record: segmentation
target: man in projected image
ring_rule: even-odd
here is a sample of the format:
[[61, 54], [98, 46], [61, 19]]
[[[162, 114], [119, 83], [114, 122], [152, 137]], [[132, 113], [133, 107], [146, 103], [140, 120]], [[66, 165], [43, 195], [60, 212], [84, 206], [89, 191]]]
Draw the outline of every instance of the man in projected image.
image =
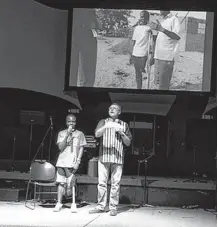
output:
[[159, 85], [159, 89], [162, 90], [169, 90], [174, 67], [174, 61], [175, 57], [178, 47], [178, 42], [180, 39], [179, 35], [178, 35], [180, 31], [180, 23], [177, 17], [172, 15], [170, 11], [160, 11], [161, 16], [163, 17], [163, 21], [160, 23], [157, 19], [157, 23], [151, 22], [150, 25], [151, 28], [158, 31], [158, 33], [156, 41], [154, 59], [155, 57], [155, 63], [154, 74], [155, 82]]
[[119, 202], [120, 182], [122, 175], [123, 166], [124, 158], [124, 146], [130, 146], [132, 138], [129, 128], [127, 123], [119, 119], [118, 118], [121, 113], [121, 106], [115, 103], [109, 107], [109, 118], [101, 120], [98, 124], [95, 131], [95, 136], [100, 139], [99, 155], [98, 166], [98, 202], [97, 206], [94, 210], [90, 210], [90, 214], [96, 213], [100, 213], [105, 212], [107, 201], [107, 185], [110, 172], [111, 172], [111, 185], [109, 207], [111, 216], [117, 216], [117, 207]]
[[101, 29], [101, 25], [98, 19], [96, 14], [95, 9], [83, 9], [77, 8], [79, 9], [74, 9], [73, 14], [72, 42], [71, 59], [71, 82], [70, 82], [72, 86], [78, 86], [78, 72], [79, 62], [81, 65], [79, 74], [84, 76], [83, 84], [80, 84], [80, 86], [90, 87], [94, 87], [96, 69], [97, 53], [97, 29]]
[[[68, 114], [66, 118], [67, 129], [59, 132], [57, 140], [57, 144], [60, 151], [57, 161], [56, 165], [57, 169], [57, 176], [56, 181], [58, 185], [58, 193], [57, 197], [58, 201], [54, 209], [54, 212], [59, 212], [62, 208], [63, 204], [62, 203], [63, 196], [68, 196], [72, 194], [73, 186], [75, 187], [75, 174], [78, 169], [83, 153], [84, 147], [86, 144], [86, 140], [84, 134], [80, 131], [76, 129], [76, 116], [72, 114]], [[72, 200], [71, 211], [76, 213], [76, 205], [74, 200], [75, 196]]]
[[152, 47], [152, 32], [149, 26], [148, 25], [150, 16], [148, 11], [142, 11], [140, 14], [140, 19], [137, 26], [135, 27], [132, 38], [132, 47], [133, 45], [132, 52], [130, 62], [131, 63], [133, 64], [135, 68], [136, 78], [137, 89], [141, 89], [142, 87], [142, 73], [145, 72], [145, 67], [149, 54], [151, 54]]

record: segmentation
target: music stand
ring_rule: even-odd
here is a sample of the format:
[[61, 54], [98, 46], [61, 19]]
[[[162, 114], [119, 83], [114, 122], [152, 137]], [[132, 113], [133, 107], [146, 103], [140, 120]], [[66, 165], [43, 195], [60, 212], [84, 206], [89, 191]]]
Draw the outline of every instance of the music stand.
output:
[[26, 125], [30, 125], [29, 142], [28, 156], [29, 168], [31, 163], [32, 149], [33, 131], [33, 125], [36, 124], [40, 125], [44, 125], [44, 113], [39, 111], [31, 111], [21, 110], [20, 113], [20, 123]]

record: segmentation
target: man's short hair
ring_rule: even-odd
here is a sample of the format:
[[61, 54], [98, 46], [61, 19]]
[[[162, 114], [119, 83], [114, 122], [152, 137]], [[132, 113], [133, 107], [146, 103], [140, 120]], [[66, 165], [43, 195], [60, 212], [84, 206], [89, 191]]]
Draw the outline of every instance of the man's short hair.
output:
[[122, 107], [117, 103], [113, 103], [109, 106], [116, 105], [119, 109], [121, 113], [122, 111]]

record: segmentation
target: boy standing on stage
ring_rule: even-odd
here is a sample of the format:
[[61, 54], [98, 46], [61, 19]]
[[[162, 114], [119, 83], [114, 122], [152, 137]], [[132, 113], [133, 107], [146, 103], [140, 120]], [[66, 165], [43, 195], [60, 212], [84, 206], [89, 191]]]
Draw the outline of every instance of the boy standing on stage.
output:
[[124, 158], [124, 146], [130, 146], [132, 138], [129, 128], [127, 123], [119, 119], [118, 118], [121, 113], [121, 106], [115, 103], [109, 107], [109, 118], [100, 121], [97, 126], [95, 132], [95, 136], [100, 139], [99, 157], [98, 166], [98, 202], [97, 206], [94, 210], [90, 210], [89, 214], [96, 213], [100, 213], [105, 212], [105, 208], [107, 203], [107, 184], [110, 172], [111, 172], [111, 186], [109, 206], [111, 216], [117, 216], [117, 206], [119, 202], [120, 182], [122, 175], [123, 166]]
[[[75, 177], [74, 179], [75, 174], [78, 169], [83, 153], [84, 147], [86, 144], [86, 140], [84, 134], [80, 131], [76, 129], [76, 116], [72, 114], [68, 114], [66, 118], [67, 129], [59, 132], [57, 142], [58, 147], [60, 151], [56, 165], [57, 169], [57, 176], [56, 181], [58, 185], [58, 201], [54, 209], [55, 212], [59, 212], [63, 206], [62, 202], [63, 196], [67, 194], [67, 191], [75, 189]], [[74, 212], [76, 208], [75, 205], [74, 197], [72, 202], [71, 211]]]

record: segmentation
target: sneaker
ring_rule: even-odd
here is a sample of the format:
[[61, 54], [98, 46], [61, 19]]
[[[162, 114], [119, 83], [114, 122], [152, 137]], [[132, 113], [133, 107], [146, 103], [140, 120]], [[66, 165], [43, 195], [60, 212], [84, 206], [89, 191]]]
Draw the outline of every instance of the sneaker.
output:
[[72, 203], [71, 208], [71, 212], [73, 213], [77, 213], [77, 205]]
[[117, 214], [117, 210], [114, 209], [110, 211], [110, 216], [116, 216]]
[[53, 211], [56, 212], [60, 212], [60, 211], [62, 208], [63, 204], [59, 203], [57, 203]]
[[94, 209], [89, 211], [89, 214], [95, 214], [100, 213], [104, 213], [106, 211], [96, 208]]

